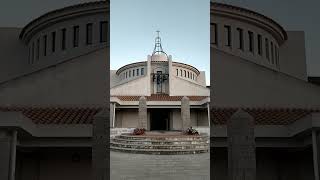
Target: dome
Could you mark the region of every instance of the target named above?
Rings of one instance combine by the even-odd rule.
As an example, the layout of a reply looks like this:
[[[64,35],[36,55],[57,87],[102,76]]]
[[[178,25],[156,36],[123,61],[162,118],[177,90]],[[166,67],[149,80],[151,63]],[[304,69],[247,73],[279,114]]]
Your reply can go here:
[[[167,61],[168,59],[166,54],[164,53],[161,53],[157,54],[153,54],[151,60],[154,61]]]

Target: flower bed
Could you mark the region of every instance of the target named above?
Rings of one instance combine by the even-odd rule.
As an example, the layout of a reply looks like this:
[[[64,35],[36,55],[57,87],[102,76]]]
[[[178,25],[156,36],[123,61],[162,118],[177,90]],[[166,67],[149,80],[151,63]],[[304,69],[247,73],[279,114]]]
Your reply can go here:
[[[133,132],[133,135],[144,135],[146,130],[143,128],[135,128]]]
[[[185,131],[184,132],[185,135],[199,135],[198,131],[194,129],[191,127],[189,128]]]

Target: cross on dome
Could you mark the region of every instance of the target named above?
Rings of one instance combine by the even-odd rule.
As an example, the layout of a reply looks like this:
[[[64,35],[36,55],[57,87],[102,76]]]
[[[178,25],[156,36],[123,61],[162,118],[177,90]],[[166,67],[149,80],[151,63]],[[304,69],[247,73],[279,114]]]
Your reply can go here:
[[[166,54],[163,50],[161,42],[160,33],[160,31],[159,30],[155,31],[157,32],[157,37],[155,39],[155,44],[154,49],[152,55],[157,54],[163,54],[167,55]]]

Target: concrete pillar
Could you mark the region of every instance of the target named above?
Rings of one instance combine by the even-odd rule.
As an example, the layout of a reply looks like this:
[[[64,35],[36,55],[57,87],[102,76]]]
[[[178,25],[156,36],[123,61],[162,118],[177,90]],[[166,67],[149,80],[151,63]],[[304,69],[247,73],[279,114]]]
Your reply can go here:
[[[168,60],[168,64],[169,76],[168,83],[169,89],[168,87],[169,93],[168,91],[169,96],[171,96],[173,92],[172,81],[172,77],[174,76],[173,71],[172,61],[172,57],[173,56],[169,55]]]
[[[146,84],[147,93],[149,93],[144,95],[151,96],[152,92],[151,91],[151,85],[152,85],[151,81],[152,83],[151,78],[151,72],[152,74],[151,69],[152,71],[151,66],[151,57],[149,54],[147,58],[146,77],[147,81],[145,81],[149,83]]]
[[[110,115],[109,107],[105,108],[94,117],[93,126],[93,135],[92,156],[92,170],[93,178],[91,179],[98,180],[106,180],[110,179],[110,165],[109,161],[110,157],[110,149],[109,145],[110,141],[109,135],[110,137],[110,125],[109,121]]]
[[[208,121],[208,125],[210,129],[210,103],[207,103],[207,109]]]
[[[182,130],[186,130],[191,126],[190,113],[190,109],[189,98],[185,96],[184,96],[181,101],[181,110],[182,126]]]
[[[16,155],[16,148],[17,136],[17,132],[16,130],[9,132],[11,131],[5,130],[0,130],[0,178],[2,180],[13,180],[15,179],[15,175]]]
[[[115,126],[115,110],[116,104],[114,103],[110,103],[110,125],[113,129]]]
[[[143,128],[147,129],[148,127],[147,109],[147,102],[146,97],[142,96],[141,96],[139,100],[139,119],[138,126],[139,128]]]
[[[114,104],[112,103],[110,103],[110,127],[114,128],[113,127],[113,123],[114,125],[113,120],[114,122],[113,117],[113,108]]]
[[[255,149],[254,126],[254,119],[246,112],[242,110],[238,110],[227,122],[228,147],[228,180],[256,180],[256,166]]]
[[[319,148],[318,150],[319,146],[319,140],[318,135],[316,131],[316,130],[313,129],[312,132],[312,140],[313,156],[313,160],[314,174],[315,180],[319,180]]]
[[[114,103],[113,106],[113,119],[112,117],[113,121],[112,127],[114,128],[115,127],[116,115],[116,103]]]

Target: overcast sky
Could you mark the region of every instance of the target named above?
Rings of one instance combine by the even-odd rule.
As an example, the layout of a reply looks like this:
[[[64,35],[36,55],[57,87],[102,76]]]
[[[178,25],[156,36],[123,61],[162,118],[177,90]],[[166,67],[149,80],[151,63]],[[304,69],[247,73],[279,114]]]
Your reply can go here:
[[[139,60],[145,60],[146,56],[152,52],[154,40],[156,30],[160,30],[164,49],[167,53],[173,55],[173,58],[183,62],[191,64],[202,70],[206,71],[209,78],[209,46],[205,43],[209,43],[209,25],[207,21],[209,20],[209,4],[207,0],[111,0],[111,62],[111,67],[116,68],[129,62],[133,62]],[[316,75],[320,76],[320,61],[318,57],[320,50],[318,43],[320,40],[320,25],[319,21],[320,13],[319,9],[320,5],[320,0],[314,0],[302,1],[294,0],[215,0],[240,6],[259,12],[270,17],[278,22],[287,30],[304,30],[306,34],[306,46],[308,71],[309,75]],[[35,18],[49,11],[66,6],[96,0],[29,0],[25,1],[19,0],[0,0],[0,27],[22,27]]]

